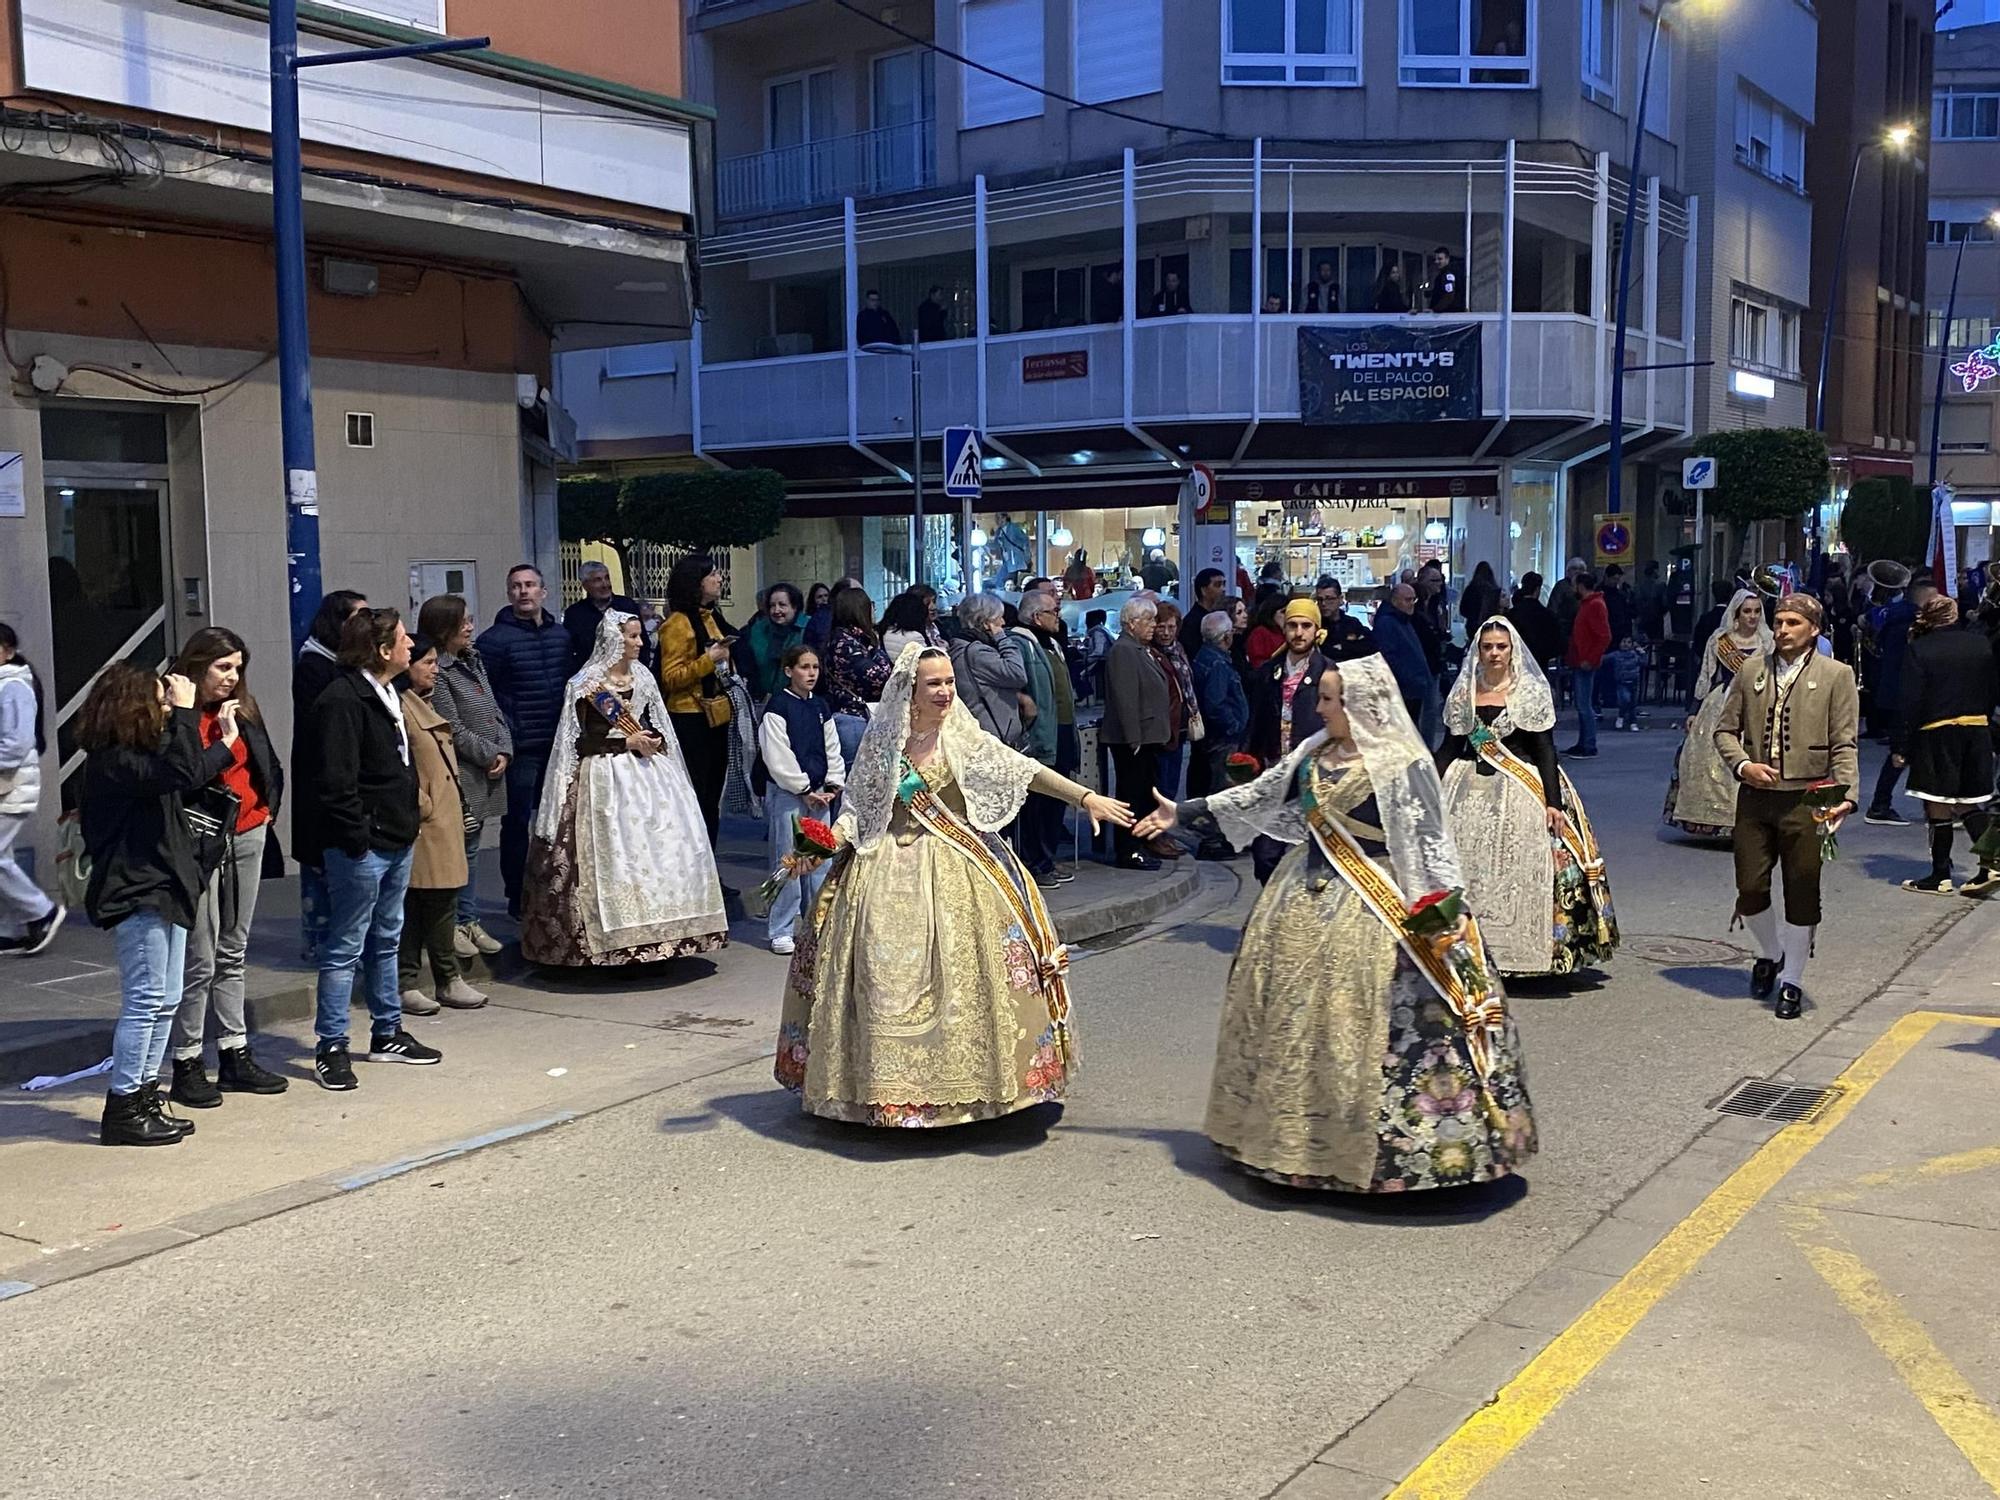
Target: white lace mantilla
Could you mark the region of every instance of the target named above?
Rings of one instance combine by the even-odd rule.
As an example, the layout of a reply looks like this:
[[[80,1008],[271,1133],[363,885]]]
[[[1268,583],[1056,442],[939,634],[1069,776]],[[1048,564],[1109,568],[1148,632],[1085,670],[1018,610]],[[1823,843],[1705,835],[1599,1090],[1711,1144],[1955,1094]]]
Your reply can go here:
[[[1481,673],[1477,653],[1478,638],[1491,629],[1505,629],[1512,643],[1509,673],[1505,683],[1506,701],[1502,716],[1490,727],[1501,739],[1515,730],[1542,732],[1553,728],[1556,718],[1552,690],[1545,674],[1512,621],[1496,614],[1482,623],[1472,636],[1472,646],[1445,705],[1444,718],[1447,729],[1454,735],[1468,736],[1479,723],[1476,699]]]

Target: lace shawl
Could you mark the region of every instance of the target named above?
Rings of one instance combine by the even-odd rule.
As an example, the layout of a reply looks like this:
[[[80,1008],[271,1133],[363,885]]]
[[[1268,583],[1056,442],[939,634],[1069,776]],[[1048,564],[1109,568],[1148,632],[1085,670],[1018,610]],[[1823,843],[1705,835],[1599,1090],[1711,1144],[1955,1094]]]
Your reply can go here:
[[[1761,606],[1761,596],[1750,589],[1739,589],[1730,600],[1719,626],[1706,643],[1695,690],[1695,701],[1700,702],[1717,688],[1720,670],[1719,649],[1725,637],[1733,637],[1736,645],[1748,651],[1753,656],[1771,654],[1774,646],[1774,636],[1768,624],[1761,617],[1754,642],[1747,642],[1733,632],[1738,610],[1746,600],[1758,600]]]
[[[1381,657],[1371,655],[1338,667],[1350,730],[1375,793],[1397,884],[1410,901],[1433,891],[1464,888],[1461,864],[1444,815],[1442,788],[1430,755],[1410,722],[1393,675]],[[1303,811],[1292,793],[1300,765],[1328,742],[1323,728],[1298,745],[1284,760],[1249,783],[1210,795],[1205,804],[1228,842],[1241,848],[1259,833],[1290,845],[1309,837]]]
[[[885,834],[894,812],[918,664],[927,654],[946,657],[941,649],[914,640],[904,646],[861,741],[844,790],[842,812],[837,827],[843,838],[866,851]],[[955,698],[941,728],[938,747],[951,769],[965,803],[968,820],[982,832],[997,832],[1017,817],[1040,765],[983,730],[963,703]]]
[[[1458,736],[1469,735],[1478,724],[1476,699],[1481,671],[1477,654],[1478,638],[1490,629],[1505,629],[1512,643],[1511,662],[1507,679],[1505,708],[1492,730],[1501,737],[1514,730],[1541,732],[1553,729],[1556,719],[1552,690],[1546,676],[1511,619],[1496,614],[1483,621],[1472,634],[1472,644],[1445,706],[1444,718],[1447,731]]]
[[[578,772],[580,727],[575,705],[603,684],[609,672],[623,661],[625,648],[622,625],[638,617],[626,612],[610,609],[598,624],[592,656],[567,682],[542,797],[531,829],[534,837],[553,844],[559,833],[563,806]],[[680,762],[678,739],[668,726],[668,717],[655,679],[636,662],[631,672],[632,686],[631,711],[636,720],[662,730],[663,749],[659,752]]]

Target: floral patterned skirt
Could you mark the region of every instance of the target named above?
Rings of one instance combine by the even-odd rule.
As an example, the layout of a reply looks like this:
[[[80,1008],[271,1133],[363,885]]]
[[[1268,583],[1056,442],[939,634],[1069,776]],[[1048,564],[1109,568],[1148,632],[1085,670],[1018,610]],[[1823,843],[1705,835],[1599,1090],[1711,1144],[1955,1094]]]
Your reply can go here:
[[[1396,1192],[1464,1185],[1509,1176],[1536,1150],[1536,1130],[1512,1019],[1494,1050],[1492,1073],[1483,1081],[1472,1066],[1463,1031],[1442,999],[1408,960],[1392,935],[1342,880],[1309,870],[1306,851],[1298,848],[1281,863],[1254,909],[1232,968],[1220,1031],[1205,1131],[1224,1153],[1256,1175],[1299,1188],[1356,1192]]]
[[[1076,1062],[1072,1031],[1068,1047],[1059,1040],[1033,953],[1007,902],[965,854],[900,820],[871,850],[838,856],[807,918],[802,919],[786,985],[774,1070],[778,1083],[800,1094],[804,1111],[826,1118],[880,1127],[929,1128],[995,1118],[1063,1097]],[[996,835],[987,843],[1013,878],[1026,880],[1012,852]]]

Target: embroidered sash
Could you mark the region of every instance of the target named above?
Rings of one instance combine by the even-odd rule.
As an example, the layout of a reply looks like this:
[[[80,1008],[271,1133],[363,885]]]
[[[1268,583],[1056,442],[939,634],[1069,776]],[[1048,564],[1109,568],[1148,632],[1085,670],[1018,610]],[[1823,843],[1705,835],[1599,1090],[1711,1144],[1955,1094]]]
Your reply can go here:
[[[1740,673],[1743,666],[1754,653],[1755,648],[1742,646],[1726,633],[1717,644],[1716,652],[1718,663],[1733,675]]]
[[[1557,768],[1564,806],[1557,835],[1576,863],[1590,891],[1599,941],[1612,941],[1605,915],[1610,911],[1610,896],[1603,857],[1581,800],[1566,773]],[[1538,771],[1510,752],[1498,736],[1479,736],[1472,745],[1476,753],[1502,773],[1510,776],[1533,795],[1538,803],[1545,803],[1545,791]]]
[[[1058,1048],[1067,1068],[1074,1065],[1069,1022],[1069,1000],[1066,983],[1069,954],[1057,935],[1039,891],[1032,883],[1017,882],[979,833],[965,824],[930,788],[920,772],[906,762],[907,770],[897,793],[921,827],[963,853],[1007,903],[1033,953]]]
[[[1409,906],[1389,875],[1362,851],[1337,816],[1329,816],[1315,800],[1304,808],[1307,825],[1330,864],[1387,928],[1441,998],[1465,1032],[1469,1057],[1483,1084],[1490,1080],[1494,1046],[1504,1031],[1506,1015],[1503,1001],[1490,985],[1476,993],[1470,991],[1446,955],[1447,943],[1435,946],[1410,934],[1402,923]],[[1465,939],[1486,974],[1491,974],[1475,918],[1469,921]],[[1488,1108],[1496,1108],[1488,1096]]]

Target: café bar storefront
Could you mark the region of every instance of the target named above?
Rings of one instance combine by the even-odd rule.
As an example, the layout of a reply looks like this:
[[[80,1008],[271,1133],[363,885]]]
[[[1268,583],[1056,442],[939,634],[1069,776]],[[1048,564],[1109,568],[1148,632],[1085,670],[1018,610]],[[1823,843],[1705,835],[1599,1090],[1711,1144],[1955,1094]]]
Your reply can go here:
[[[1322,575],[1337,578],[1349,590],[1368,590],[1435,558],[1456,587],[1486,560],[1504,584],[1531,570],[1559,577],[1563,543],[1560,469],[1519,463],[1458,472],[1264,471],[1218,475],[1207,511],[1183,512],[1180,479],[1168,477],[990,485],[969,518],[974,590],[1013,595],[1027,576],[1062,577],[1079,562],[1093,577],[1081,587],[1095,595],[1139,587],[1148,560],[1157,552],[1185,577],[1212,563],[1214,539],[1226,529],[1230,572],[1239,566],[1254,579],[1275,561],[1289,589],[1310,589]],[[853,573],[879,604],[909,584],[912,496],[904,487],[854,497],[795,499],[777,537],[763,545],[762,580],[807,584]],[[965,592],[959,560],[965,512],[933,495],[923,529],[924,575],[950,604]],[[1193,535],[1182,536],[1187,514],[1196,521]]]

